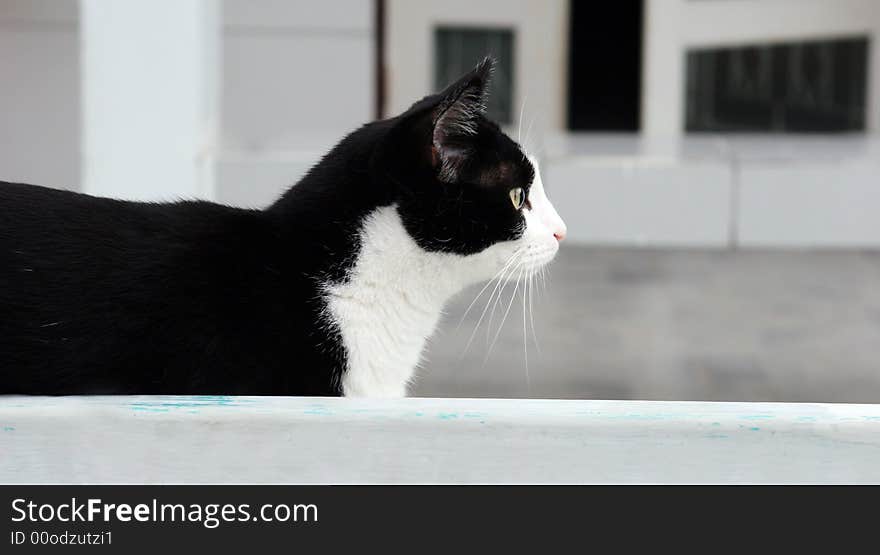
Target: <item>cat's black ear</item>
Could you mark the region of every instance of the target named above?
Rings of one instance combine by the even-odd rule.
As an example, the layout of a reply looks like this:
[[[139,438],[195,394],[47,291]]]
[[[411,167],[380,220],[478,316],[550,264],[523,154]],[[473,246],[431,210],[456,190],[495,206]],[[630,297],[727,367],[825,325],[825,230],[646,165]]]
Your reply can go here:
[[[478,130],[478,117],[485,113],[489,82],[495,65],[495,60],[487,56],[477,66],[439,94],[441,101],[433,113],[432,150],[432,160],[441,181],[452,182],[457,180],[459,172],[472,150],[472,140]]]

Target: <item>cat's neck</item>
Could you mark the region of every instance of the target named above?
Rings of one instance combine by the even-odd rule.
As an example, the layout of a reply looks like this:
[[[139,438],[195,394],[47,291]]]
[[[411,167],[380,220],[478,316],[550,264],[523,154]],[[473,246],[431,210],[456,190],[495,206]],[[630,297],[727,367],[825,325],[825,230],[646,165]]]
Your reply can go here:
[[[425,341],[432,333],[440,317],[443,305],[450,297],[474,280],[463,257],[452,254],[427,252],[419,247],[406,231],[395,206],[377,208],[364,221],[360,236],[360,247],[354,264],[343,282],[326,284],[327,317],[340,332],[346,352],[347,366],[342,382],[344,395],[393,397],[406,395],[406,386],[419,362]]]
[[[382,284],[383,290],[404,295],[415,305],[424,308],[434,307],[439,309],[448,298],[470,283],[472,278],[469,274],[466,258],[457,254],[427,251],[418,245],[406,230],[395,205],[377,208],[363,222],[360,235],[360,246],[357,261],[348,279]]]

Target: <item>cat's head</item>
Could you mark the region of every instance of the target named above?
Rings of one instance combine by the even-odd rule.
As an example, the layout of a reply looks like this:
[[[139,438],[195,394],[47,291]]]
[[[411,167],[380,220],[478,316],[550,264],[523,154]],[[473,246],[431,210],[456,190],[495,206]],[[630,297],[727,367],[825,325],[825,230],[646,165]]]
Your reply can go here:
[[[408,233],[423,250],[455,254],[466,259],[477,279],[490,279],[511,261],[524,276],[531,275],[554,258],[567,229],[546,195],[536,160],[485,116],[485,104],[494,61],[487,57],[473,69],[439,93],[426,97],[395,119],[384,149],[385,168],[398,187],[396,199],[400,216]]]

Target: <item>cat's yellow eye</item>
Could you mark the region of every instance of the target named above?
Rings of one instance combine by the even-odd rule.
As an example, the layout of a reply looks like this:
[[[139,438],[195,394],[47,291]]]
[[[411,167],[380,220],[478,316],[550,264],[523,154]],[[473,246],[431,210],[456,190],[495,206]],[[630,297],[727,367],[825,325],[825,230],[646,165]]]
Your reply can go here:
[[[523,188],[515,188],[509,191],[509,195],[515,209],[518,210],[523,206],[525,199],[525,194]]]

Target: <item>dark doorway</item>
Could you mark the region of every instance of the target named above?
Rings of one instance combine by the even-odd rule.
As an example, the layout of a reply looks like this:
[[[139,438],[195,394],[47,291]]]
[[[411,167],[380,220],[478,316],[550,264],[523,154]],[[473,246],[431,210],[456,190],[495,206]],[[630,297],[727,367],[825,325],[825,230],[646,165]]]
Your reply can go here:
[[[638,131],[640,118],[642,41],[643,0],[617,0],[613,2],[593,2],[571,0],[570,4],[568,114],[568,127],[572,130],[597,131]]]

